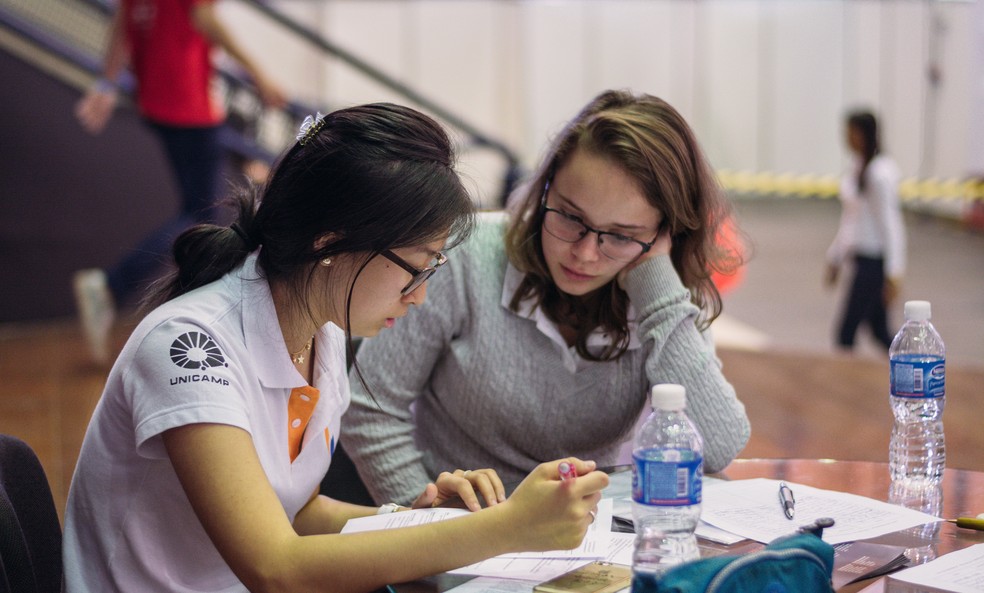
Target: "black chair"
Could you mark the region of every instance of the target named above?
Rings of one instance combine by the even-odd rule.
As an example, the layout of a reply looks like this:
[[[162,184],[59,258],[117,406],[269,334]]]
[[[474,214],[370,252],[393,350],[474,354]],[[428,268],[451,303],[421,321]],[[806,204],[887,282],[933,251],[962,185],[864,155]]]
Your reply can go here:
[[[59,593],[62,588],[63,574],[62,551],[62,531],[50,488],[44,470],[31,447],[16,437],[0,434],[0,593]]]

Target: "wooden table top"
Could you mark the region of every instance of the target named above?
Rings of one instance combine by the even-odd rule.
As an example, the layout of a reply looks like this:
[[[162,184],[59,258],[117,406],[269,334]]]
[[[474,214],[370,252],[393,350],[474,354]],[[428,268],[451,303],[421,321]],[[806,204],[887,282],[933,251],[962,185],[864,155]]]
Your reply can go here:
[[[887,463],[867,461],[843,461],[823,459],[737,459],[715,477],[725,479],[769,478],[786,480],[819,488],[856,494],[883,501],[889,501],[891,484]],[[927,525],[866,540],[875,542],[906,547],[911,564],[923,563],[950,552],[984,542],[984,532],[962,529],[951,523],[938,522]],[[941,517],[975,516],[984,511],[984,472],[946,469],[942,486]],[[447,590],[470,579],[459,575],[438,575],[419,582],[398,585],[398,593],[433,593]],[[762,544],[747,540],[727,547],[701,541],[700,546],[703,554],[739,554],[761,548]],[[895,586],[886,589],[885,577],[854,583],[838,589],[838,593],[895,593]],[[628,468],[620,466],[607,471],[623,471]]]
[[[887,462],[798,459],[738,459],[716,476],[729,479],[765,478],[782,479],[819,488],[856,494],[883,501],[889,501],[891,484]],[[984,542],[984,532],[959,528],[952,523],[938,522],[923,526],[874,538],[869,541],[907,547],[911,565],[924,563],[951,552]],[[984,511],[984,472],[948,469],[944,473],[939,511],[931,512],[948,520],[962,516],[975,516]],[[886,579],[880,578],[842,587],[839,591],[873,593],[896,590],[894,586],[886,590]]]

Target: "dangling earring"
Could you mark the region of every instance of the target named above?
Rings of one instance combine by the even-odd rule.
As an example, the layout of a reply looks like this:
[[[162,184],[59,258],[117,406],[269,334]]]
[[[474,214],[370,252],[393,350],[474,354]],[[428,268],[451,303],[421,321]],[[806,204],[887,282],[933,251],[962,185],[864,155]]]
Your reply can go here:
[[[332,261],[330,257],[326,257],[320,260],[320,264],[325,267],[329,267],[332,263]]]

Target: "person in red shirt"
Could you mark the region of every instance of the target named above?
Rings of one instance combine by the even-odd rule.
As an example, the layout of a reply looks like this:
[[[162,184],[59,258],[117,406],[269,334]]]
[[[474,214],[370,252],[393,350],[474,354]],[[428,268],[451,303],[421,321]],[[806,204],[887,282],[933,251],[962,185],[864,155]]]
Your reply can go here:
[[[286,102],[284,94],[241,48],[216,15],[214,0],[121,0],[111,25],[102,78],[76,104],[76,118],[91,134],[100,134],[113,114],[118,100],[117,80],[128,64],[136,78],[136,99],[140,114],[160,139],[175,176],[181,198],[181,210],[146,237],[111,269],[81,269],[74,277],[74,290],[83,328],[92,356],[98,362],[109,362],[109,335],[115,316],[115,305],[127,303],[156,276],[170,249],[173,238],[191,225],[215,220],[219,183],[225,156],[218,137],[225,118],[224,108],[209,91],[213,75],[212,48],[219,47],[243,67],[255,85],[263,104],[280,107]]]

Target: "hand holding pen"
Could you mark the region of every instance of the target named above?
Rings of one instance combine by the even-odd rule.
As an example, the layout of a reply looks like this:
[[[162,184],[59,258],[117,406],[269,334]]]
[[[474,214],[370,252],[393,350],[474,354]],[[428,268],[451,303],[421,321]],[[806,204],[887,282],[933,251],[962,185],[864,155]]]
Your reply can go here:
[[[563,461],[558,464],[558,471],[559,477],[562,482],[572,481],[577,478],[577,470],[573,463],[567,461]],[[592,509],[588,511],[589,514],[593,523],[596,517],[597,510]]]
[[[532,551],[570,549],[580,544],[591,524],[593,512],[601,499],[601,492],[609,483],[609,474],[597,470],[596,462],[567,457],[539,464],[516,488],[505,502],[488,511],[506,517],[500,520],[516,526],[515,534],[525,540],[524,550]]]
[[[577,470],[573,463],[566,461],[561,461],[558,465],[558,472],[561,481],[574,480],[577,476]]]
[[[779,482],[779,501],[786,518],[790,520],[794,519],[795,511],[795,499],[792,491],[784,481]]]
[[[572,488],[578,476],[578,472],[575,460],[569,459],[567,460],[561,460],[557,465],[557,470],[558,476],[561,482],[567,484]],[[595,521],[597,511],[596,506],[588,510],[588,514],[591,518],[591,524]],[[595,467],[593,462],[587,462],[590,470],[588,473],[593,473]]]

